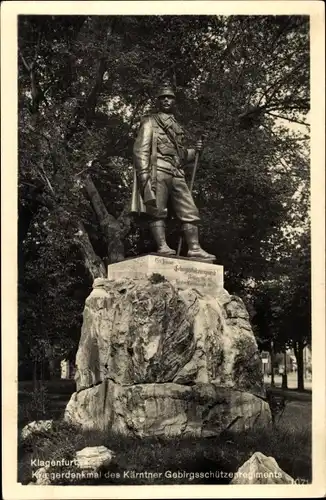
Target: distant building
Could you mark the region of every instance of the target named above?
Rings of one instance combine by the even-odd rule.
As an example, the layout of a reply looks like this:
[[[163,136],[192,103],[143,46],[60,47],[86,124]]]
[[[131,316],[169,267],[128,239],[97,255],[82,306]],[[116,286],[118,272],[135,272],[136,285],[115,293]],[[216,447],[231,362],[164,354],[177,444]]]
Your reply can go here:
[[[61,378],[64,379],[73,379],[75,375],[75,367],[73,362],[69,360],[62,360],[61,363]]]
[[[312,380],[312,351],[310,346],[306,346],[303,351],[304,370],[305,378]]]
[[[306,346],[303,351],[304,374],[305,378],[311,380],[312,376],[312,354],[310,346]],[[286,353],[286,372],[288,373],[297,371],[297,361],[293,349],[288,349]],[[270,375],[272,367],[271,362],[271,354],[267,351],[262,351],[261,353],[263,374]],[[276,353],[274,356],[274,374],[283,374],[285,370],[284,369],[284,353]]]
[[[261,354],[262,363],[263,373],[266,374],[270,374],[271,372],[271,358],[270,353],[266,351],[262,351]]]

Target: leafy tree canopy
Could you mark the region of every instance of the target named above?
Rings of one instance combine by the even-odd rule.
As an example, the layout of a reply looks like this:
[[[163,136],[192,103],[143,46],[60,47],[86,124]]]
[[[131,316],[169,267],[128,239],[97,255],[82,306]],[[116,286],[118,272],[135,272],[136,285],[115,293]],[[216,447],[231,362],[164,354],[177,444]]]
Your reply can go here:
[[[302,263],[297,245],[303,233],[309,239],[309,18],[302,16],[20,16],[19,21],[19,60],[19,207],[20,327],[24,356],[32,356],[31,349],[47,335],[52,349],[68,353],[78,338],[83,304],[94,277],[105,275],[105,265],[118,259],[151,250],[151,241],[146,227],[129,218],[128,205],[131,193],[132,167],[131,152],[140,117],[154,107],[155,88],[165,79],[170,78],[176,87],[178,102],[177,116],[188,130],[190,147],[198,134],[206,133],[206,148],[199,167],[194,194],[202,216],[201,238],[209,252],[213,252],[225,268],[226,288],[232,292],[245,294],[252,283],[274,280],[283,294],[282,311],[300,307],[300,285],[306,281],[309,256]],[[172,244],[176,244],[178,237],[177,226],[172,222],[168,232]],[[303,280],[290,273],[297,254]],[[297,299],[287,293],[296,278]],[[282,283],[278,276],[288,276],[291,283],[289,287]]]

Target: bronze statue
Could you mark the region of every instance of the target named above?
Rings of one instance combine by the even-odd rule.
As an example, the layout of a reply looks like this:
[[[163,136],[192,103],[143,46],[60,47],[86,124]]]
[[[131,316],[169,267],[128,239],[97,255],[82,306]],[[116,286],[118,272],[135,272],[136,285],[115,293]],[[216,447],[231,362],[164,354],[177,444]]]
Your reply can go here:
[[[134,177],[131,212],[145,213],[150,219],[150,228],[157,246],[157,253],[168,256],[176,255],[176,251],[167,246],[165,234],[165,221],[168,212],[167,205],[170,198],[175,215],[181,221],[183,233],[188,247],[187,257],[197,259],[211,261],[215,260],[215,256],[208,253],[201,248],[198,239],[198,223],[200,219],[198,211],[185,178],[184,168],[192,164],[195,158],[196,151],[201,151],[203,146],[202,141],[198,140],[195,149],[187,149],[183,146],[184,132],[174,117],[173,112],[175,101],[175,95],[170,85],[164,84],[157,93],[159,112],[143,117],[133,149]]]

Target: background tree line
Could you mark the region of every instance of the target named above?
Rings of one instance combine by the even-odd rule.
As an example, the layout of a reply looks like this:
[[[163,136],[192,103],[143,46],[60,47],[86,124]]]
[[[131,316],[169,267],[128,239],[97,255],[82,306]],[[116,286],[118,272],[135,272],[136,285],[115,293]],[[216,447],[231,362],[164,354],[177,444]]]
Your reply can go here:
[[[189,145],[203,132],[207,133],[206,147],[196,179],[194,195],[202,216],[201,236],[207,250],[217,255],[217,262],[225,266],[225,285],[228,290],[243,297],[249,307],[260,345],[267,348],[272,339],[277,350],[292,345],[297,353],[299,385],[303,385],[302,349],[310,340],[309,127],[307,120],[310,105],[309,90],[309,18],[302,16],[20,16],[18,48],[19,205],[18,230],[19,260],[19,355],[21,376],[39,376],[41,370],[66,356],[74,356],[79,337],[84,303],[94,278],[106,275],[106,265],[129,256],[152,251],[152,242],[146,226],[129,215],[132,175],[132,147],[140,118],[154,106],[155,89],[164,79],[170,79],[176,87],[179,119],[189,131]],[[179,233],[174,220],[169,225],[169,243],[176,246]]]

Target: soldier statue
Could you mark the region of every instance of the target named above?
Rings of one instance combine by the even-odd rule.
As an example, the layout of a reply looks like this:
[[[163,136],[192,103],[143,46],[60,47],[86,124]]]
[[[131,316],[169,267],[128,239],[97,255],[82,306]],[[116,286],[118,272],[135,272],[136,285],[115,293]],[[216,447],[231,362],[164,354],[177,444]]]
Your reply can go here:
[[[182,229],[188,248],[187,258],[214,261],[215,257],[201,248],[198,238],[198,223],[200,219],[198,211],[189,188],[186,182],[184,168],[190,165],[194,162],[196,151],[202,151],[203,145],[202,140],[198,140],[195,149],[188,149],[183,145],[184,137],[184,131],[174,117],[175,94],[170,84],[163,84],[157,93],[159,112],[143,117],[133,149],[134,179],[131,212],[145,214],[149,217],[150,228],[157,247],[157,253],[166,256],[171,256],[177,253],[167,245],[165,233],[165,223],[168,213],[168,201],[172,202],[173,210],[177,218],[181,221]]]

